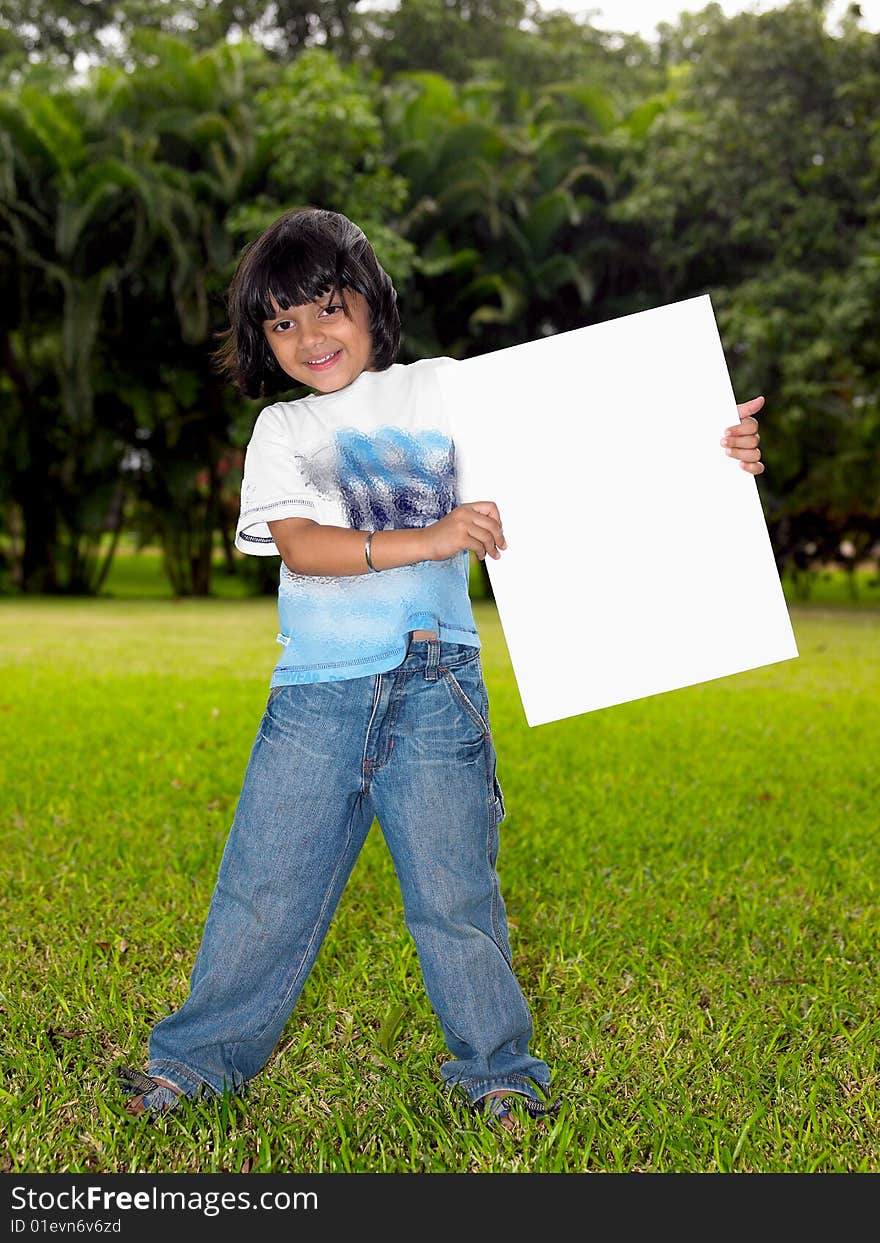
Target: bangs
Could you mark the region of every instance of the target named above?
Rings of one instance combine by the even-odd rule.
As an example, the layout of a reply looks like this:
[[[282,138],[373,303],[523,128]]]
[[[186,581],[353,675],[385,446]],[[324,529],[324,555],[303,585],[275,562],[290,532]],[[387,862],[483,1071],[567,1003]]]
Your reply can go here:
[[[291,388],[291,377],[281,368],[267,340],[264,325],[294,307],[317,303],[329,294],[340,302],[349,320],[352,315],[345,291],[361,295],[368,305],[373,370],[385,370],[393,364],[400,346],[400,320],[395,289],[361,228],[342,214],[306,206],[286,212],[244,248],[227,293],[228,328],[217,334],[222,343],[211,357],[218,373],[229,378],[246,397],[268,396]]]
[[[271,250],[261,255],[250,271],[243,291],[242,310],[244,315],[256,329],[262,330],[264,321],[274,319],[278,313],[272,305],[271,297],[282,311],[297,306],[313,303],[334,292],[344,299],[343,289],[354,287],[347,277],[343,258],[336,249],[321,245],[321,239],[306,238],[297,247],[279,246],[275,253]]]

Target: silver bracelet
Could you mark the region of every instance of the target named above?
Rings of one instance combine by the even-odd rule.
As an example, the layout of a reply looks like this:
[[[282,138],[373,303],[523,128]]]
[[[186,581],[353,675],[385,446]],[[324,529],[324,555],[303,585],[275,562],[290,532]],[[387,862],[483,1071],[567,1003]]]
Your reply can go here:
[[[365,556],[367,564],[370,570],[375,573],[379,573],[380,571],[376,569],[371,560],[371,542],[374,532],[371,531],[367,533],[365,543]]]

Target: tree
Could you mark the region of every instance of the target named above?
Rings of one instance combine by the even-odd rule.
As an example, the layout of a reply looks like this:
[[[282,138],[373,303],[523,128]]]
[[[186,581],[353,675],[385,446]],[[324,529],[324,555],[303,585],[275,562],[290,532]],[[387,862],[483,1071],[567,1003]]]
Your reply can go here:
[[[823,25],[824,4],[802,0],[783,9],[721,21],[713,11],[692,64],[674,69],[675,100],[656,120],[627,161],[632,190],[612,214],[645,232],[657,275],[655,296],[668,301],[710,291],[735,382],[742,392],[767,395],[768,472],[762,493],[781,565],[812,547],[818,557],[846,542],[868,550],[878,539],[876,340],[880,326],[876,301],[877,207],[880,196],[877,99],[880,95],[880,39],[861,30],[853,14],[839,37],[828,34]]]
[[[101,584],[108,562],[99,547],[108,522],[117,532],[121,514],[118,444],[110,431],[96,422],[94,379],[101,350],[100,325],[106,298],[141,264],[145,249],[149,204],[155,201],[155,187],[93,133],[102,131],[106,110],[61,88],[49,95],[26,84],[17,92],[0,95],[0,118],[4,130],[0,144],[0,234],[7,279],[18,288],[19,300],[7,304],[3,328],[3,353],[10,385],[3,397],[4,439],[11,496],[21,505],[25,541],[17,576],[23,590],[89,590]]]

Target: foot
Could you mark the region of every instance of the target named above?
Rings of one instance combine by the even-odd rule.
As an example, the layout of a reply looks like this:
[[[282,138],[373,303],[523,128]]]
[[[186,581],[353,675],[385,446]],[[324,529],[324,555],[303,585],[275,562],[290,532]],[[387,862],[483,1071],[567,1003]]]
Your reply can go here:
[[[512,1133],[518,1129],[518,1124],[505,1098],[518,1095],[510,1090],[500,1089],[489,1093],[479,1099],[483,1114],[489,1117]],[[491,1100],[497,1100],[498,1104],[490,1105]]]
[[[149,1076],[133,1068],[121,1067],[117,1073],[122,1089],[131,1095],[125,1106],[125,1112],[134,1117],[147,1113],[153,1118],[174,1108],[182,1094],[180,1089],[165,1079],[155,1076]]]
[[[499,1089],[485,1095],[474,1102],[474,1108],[484,1115],[492,1124],[501,1124],[507,1131],[514,1132],[519,1131],[519,1123],[513,1114],[506,1098],[515,1097],[531,1118],[543,1121],[554,1116],[560,1108],[562,1101],[542,1102],[514,1089]]]

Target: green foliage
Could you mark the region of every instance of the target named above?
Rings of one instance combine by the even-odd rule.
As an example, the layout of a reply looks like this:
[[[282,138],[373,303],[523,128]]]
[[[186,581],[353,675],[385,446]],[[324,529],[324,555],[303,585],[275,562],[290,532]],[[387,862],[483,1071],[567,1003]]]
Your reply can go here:
[[[103,134],[96,142],[93,126],[100,121],[86,99],[60,89],[48,96],[26,85],[17,92],[6,91],[0,101],[7,136],[0,151],[0,241],[8,257],[8,271],[18,273],[19,301],[4,311],[6,354],[12,389],[5,387],[1,408],[6,426],[2,444],[10,494],[21,508],[25,532],[19,579],[26,589],[90,590],[100,585],[109,564],[95,553],[102,526],[109,523],[118,530],[122,499],[118,449],[96,416],[95,395],[105,301],[137,268],[145,256],[146,213],[139,194],[145,177],[124,160],[106,156]]]
[[[385,119],[395,164],[407,179],[410,198],[400,227],[416,249],[415,278],[406,298],[407,349],[414,355],[444,351],[457,355],[497,348],[584,323],[611,255],[600,257],[599,226],[605,198],[614,191],[616,157],[614,132],[621,120],[611,99],[577,84],[553,83],[539,91],[519,90],[516,122],[504,119],[508,103],[504,82],[484,79],[457,87],[432,72],[399,73],[385,93]]]
[[[526,6],[522,0],[401,0],[395,8],[371,14],[371,24],[375,34],[369,45],[371,59],[387,75],[414,70],[431,70],[454,81],[462,81],[472,76],[475,62],[486,63],[502,57],[511,32],[523,18]]]
[[[492,350],[706,291],[711,292],[738,397],[765,393],[762,494],[780,564],[797,567],[880,556],[878,406],[880,38],[865,33],[852,13],[835,36],[823,27],[824,4],[793,0],[785,8],[727,19],[716,3],[662,28],[657,48],[515,0],[409,0],[394,10],[356,13],[349,0],[289,0],[277,7],[272,33],[259,6],[243,1],[232,9],[121,0],[122,47],[74,82],[56,34],[69,28],[72,49],[94,48],[104,6],[25,9],[13,3],[0,43],[0,274],[7,292],[0,311],[0,496],[8,532],[5,579],[29,591],[96,591],[105,580],[114,546],[103,537],[133,524],[143,540],[160,538],[175,591],[209,592],[214,534],[230,549],[242,455],[257,409],[219,383],[208,358],[225,320],[224,296],[241,248],[285,209],[308,202],[344,211],[364,228],[398,288],[404,331],[402,359]],[[30,55],[28,19],[47,19]],[[245,35],[232,43],[222,37],[234,21]]]
[[[841,540],[856,544],[860,557],[880,542],[880,443],[877,382],[880,317],[877,284],[880,119],[875,105],[880,92],[880,40],[850,23],[838,38],[824,30],[821,4],[795,2],[782,9],[723,20],[716,5],[683,24],[677,40],[666,40],[666,53],[683,59],[666,106],[646,131],[638,126],[626,163],[630,192],[612,207],[613,218],[638,226],[655,262],[655,287],[664,301],[710,291],[739,399],[763,392],[767,401],[761,419],[768,470],[762,485],[776,551],[782,564],[840,557]]]
[[[377,111],[376,87],[365,80],[358,69],[341,65],[324,49],[310,49],[290,64],[255,98],[258,142],[265,164],[263,224],[268,224],[282,209],[297,205],[330,205],[356,221],[369,236],[383,264],[395,281],[405,282],[411,268],[412,248],[386,223],[403,207],[407,191],[405,179],[384,164],[382,123]],[[257,220],[251,216],[247,222],[252,228]]]

